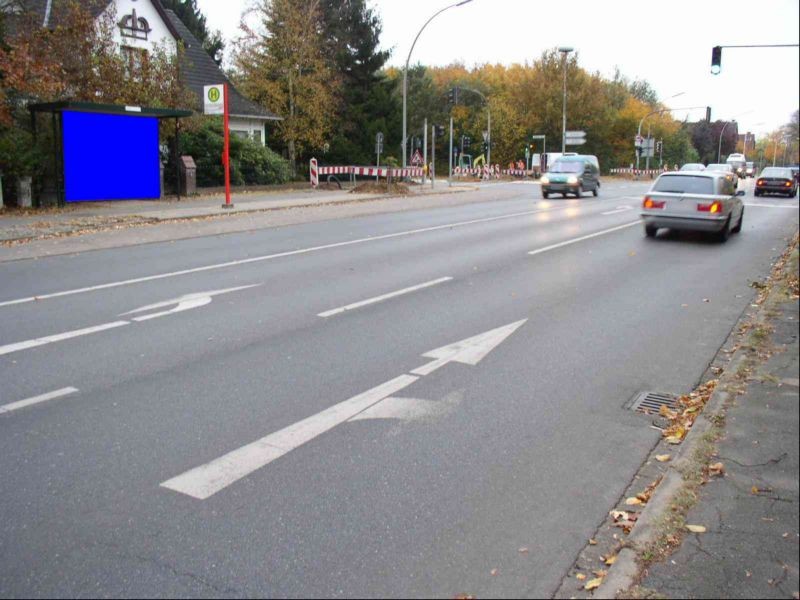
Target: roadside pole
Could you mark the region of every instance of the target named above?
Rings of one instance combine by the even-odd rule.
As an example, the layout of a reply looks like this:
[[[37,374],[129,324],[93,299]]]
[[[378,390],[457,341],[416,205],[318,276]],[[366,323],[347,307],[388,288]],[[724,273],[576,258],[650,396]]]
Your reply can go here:
[[[454,123],[452,115],[450,118],[450,137],[449,146],[450,150],[449,155],[449,168],[448,185],[452,187],[453,165],[453,131]]]
[[[225,189],[226,201],[222,208],[230,209],[235,208],[231,201],[230,176],[230,163],[229,144],[230,140],[229,123],[229,92],[228,83],[223,84],[224,108],[223,124],[224,134],[224,156],[225,182]]]
[[[426,182],[426,172],[428,164],[427,160],[428,150],[428,120],[426,117],[424,121],[423,138],[423,169],[422,184],[424,185]]]
[[[431,185],[432,189],[436,188],[435,187],[435,163],[436,141],[436,125],[432,125],[432,144],[431,148],[432,154],[431,170],[430,171]]]

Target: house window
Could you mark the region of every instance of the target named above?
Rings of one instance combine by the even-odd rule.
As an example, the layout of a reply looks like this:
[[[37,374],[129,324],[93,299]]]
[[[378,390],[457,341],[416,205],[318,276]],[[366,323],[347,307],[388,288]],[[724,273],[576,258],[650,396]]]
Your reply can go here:
[[[261,130],[254,130],[253,133],[253,140],[259,144],[259,145],[263,145],[262,142],[262,134]]]
[[[247,131],[237,130],[231,130],[231,134],[241,139],[248,139],[249,136]]]
[[[131,38],[142,40],[147,40],[149,34],[152,30],[149,25],[146,19],[138,16],[134,8],[130,14],[123,17],[118,24],[121,36]]]
[[[148,60],[148,50],[124,46],[121,49],[122,55],[125,60],[127,68],[128,76],[137,80],[141,80],[143,70],[146,68]]]

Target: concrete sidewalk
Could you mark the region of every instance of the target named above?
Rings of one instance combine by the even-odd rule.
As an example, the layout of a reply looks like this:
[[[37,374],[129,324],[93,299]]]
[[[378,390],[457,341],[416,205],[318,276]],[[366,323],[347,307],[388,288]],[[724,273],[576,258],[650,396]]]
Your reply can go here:
[[[687,535],[682,544],[665,562],[652,565],[645,574],[638,594],[642,597],[703,598],[798,598],[798,547],[800,527],[798,523],[799,414],[798,303],[797,298],[778,303],[769,308],[772,356],[752,374],[748,388],[727,410],[723,437],[718,445],[718,460],[724,465],[725,477],[711,479],[702,489],[697,505],[688,512],[685,522],[706,527],[708,532]]]
[[[246,213],[381,200],[398,197],[398,194],[353,194],[346,190],[290,190],[247,192],[236,193],[232,198],[233,209],[223,209],[224,194],[207,194],[183,199],[179,202],[174,199],[150,201],[129,201],[82,203],[59,208],[26,211],[8,210],[0,212],[0,242],[35,239],[82,230],[100,230],[118,226],[144,224],[187,219],[234,215]],[[451,187],[445,181],[441,181],[432,189],[429,184],[410,186],[408,197],[417,197],[462,192],[476,189],[475,185],[454,183]]]

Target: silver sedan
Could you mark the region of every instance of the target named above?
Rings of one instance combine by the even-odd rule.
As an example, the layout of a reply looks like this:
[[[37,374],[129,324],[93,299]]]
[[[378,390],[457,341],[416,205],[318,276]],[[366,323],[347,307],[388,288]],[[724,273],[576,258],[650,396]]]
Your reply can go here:
[[[645,232],[648,237],[655,237],[659,228],[665,228],[706,232],[713,234],[720,242],[726,242],[731,233],[741,232],[744,216],[743,191],[737,192],[731,179],[726,173],[713,171],[695,172],[686,171],[662,174],[656,181],[644,199],[642,214],[645,224]]]

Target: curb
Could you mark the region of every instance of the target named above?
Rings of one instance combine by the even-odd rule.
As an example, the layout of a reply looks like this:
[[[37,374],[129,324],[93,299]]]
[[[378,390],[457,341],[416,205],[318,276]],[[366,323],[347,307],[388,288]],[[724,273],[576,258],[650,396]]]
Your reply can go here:
[[[626,547],[619,552],[615,563],[609,568],[607,576],[595,592],[594,597],[608,600],[616,598],[619,593],[628,590],[636,584],[640,573],[640,569],[636,549],[644,547],[656,541],[658,536],[657,525],[658,521],[669,509],[670,504],[684,485],[683,468],[688,465],[703,436],[713,428],[712,420],[724,414],[726,407],[733,398],[730,392],[726,391],[729,384],[733,382],[739,366],[748,359],[746,347],[742,346],[736,351],[707,404],[700,418],[696,420],[682,444],[677,457],[670,465],[667,472],[648,503],[641,513],[637,522],[626,541]],[[755,322],[763,323],[764,304],[756,312]]]

